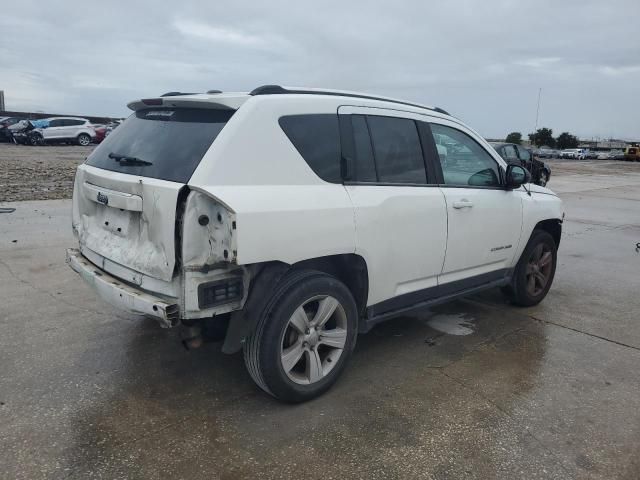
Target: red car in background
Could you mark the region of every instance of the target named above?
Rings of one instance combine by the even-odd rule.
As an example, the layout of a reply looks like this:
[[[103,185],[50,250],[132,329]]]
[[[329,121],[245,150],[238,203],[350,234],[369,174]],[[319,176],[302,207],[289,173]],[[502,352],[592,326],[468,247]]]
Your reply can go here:
[[[93,143],[97,143],[95,144],[101,143],[104,139],[106,135],[107,128],[105,125],[97,124],[92,124],[91,126],[94,130],[96,135],[93,139]]]

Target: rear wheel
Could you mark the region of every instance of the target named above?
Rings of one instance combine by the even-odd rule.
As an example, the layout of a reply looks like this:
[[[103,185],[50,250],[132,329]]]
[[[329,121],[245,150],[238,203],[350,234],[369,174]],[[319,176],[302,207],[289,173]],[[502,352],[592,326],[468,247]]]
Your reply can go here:
[[[509,293],[515,304],[522,306],[534,306],[544,299],[550,288],[555,274],[557,259],[557,247],[553,238],[548,232],[541,230],[535,230],[530,239],[516,267],[511,286],[505,293]]]
[[[89,145],[91,141],[91,137],[87,134],[85,133],[81,133],[83,134],[78,135],[77,140],[78,144],[82,146],[87,146]]]
[[[244,345],[245,364],[253,379],[263,390],[281,400],[289,402],[303,402],[319,396],[333,385],[344,368],[355,344],[357,329],[357,309],[353,298],[347,287],[335,278],[324,273],[310,270],[301,270],[287,274],[259,318],[257,326]]]

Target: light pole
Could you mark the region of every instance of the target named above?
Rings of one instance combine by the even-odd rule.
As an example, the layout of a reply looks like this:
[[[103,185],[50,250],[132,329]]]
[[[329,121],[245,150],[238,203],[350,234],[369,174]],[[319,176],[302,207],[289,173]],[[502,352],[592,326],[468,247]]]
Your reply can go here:
[[[537,105],[536,115],[534,133],[534,145],[538,128],[539,111],[540,107],[541,95],[541,88],[539,88],[538,98]]]

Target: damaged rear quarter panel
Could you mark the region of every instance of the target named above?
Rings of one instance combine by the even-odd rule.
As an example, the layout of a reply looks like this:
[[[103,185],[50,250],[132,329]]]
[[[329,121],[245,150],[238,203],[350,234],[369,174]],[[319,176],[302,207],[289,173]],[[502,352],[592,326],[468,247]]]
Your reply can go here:
[[[185,270],[200,270],[210,268],[223,262],[235,263],[236,254],[235,215],[222,204],[211,197],[197,191],[191,191],[187,199],[184,211],[182,231],[183,263]]]
[[[290,265],[311,258],[355,252],[355,228],[352,204],[343,185],[323,183],[314,185],[284,185],[280,186],[244,185],[200,187],[198,189],[217,199],[220,205],[228,205],[233,211],[229,218],[237,223],[229,242],[218,243],[213,258],[219,258],[219,252],[230,245],[230,260],[239,265],[246,265],[279,260]],[[194,245],[197,241],[203,249],[204,235],[197,239],[191,239]],[[224,226],[226,221],[224,217],[220,230],[227,232]]]

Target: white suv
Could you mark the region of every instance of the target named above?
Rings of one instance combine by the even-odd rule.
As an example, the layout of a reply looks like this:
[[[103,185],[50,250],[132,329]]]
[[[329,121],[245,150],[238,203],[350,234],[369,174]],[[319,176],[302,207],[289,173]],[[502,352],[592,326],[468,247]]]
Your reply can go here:
[[[576,159],[583,160],[586,158],[586,154],[584,150],[582,149],[564,149],[566,150],[562,150],[560,154],[561,158],[572,159]]]
[[[548,189],[527,183],[531,177],[521,166],[507,165],[481,136],[441,109],[353,93],[265,86],[248,93],[179,94],[130,102],[133,114],[98,146],[77,170],[73,200],[73,229],[80,246],[67,252],[68,262],[104,299],[127,310],[156,318],[163,327],[183,326],[189,347],[200,345],[202,331],[223,331],[223,352],[232,353],[243,349],[247,369],[260,388],[282,400],[294,402],[310,399],[329,389],[344,368],[359,334],[392,317],[417,313],[442,301],[499,286],[519,305],[533,305],[545,298],[553,280],[564,212],[560,199]]]
[[[46,119],[49,125],[45,128],[40,128],[36,129],[45,143],[66,142],[72,142],[84,146],[88,146],[96,135],[90,121],[84,118],[70,117],[54,117]]]

